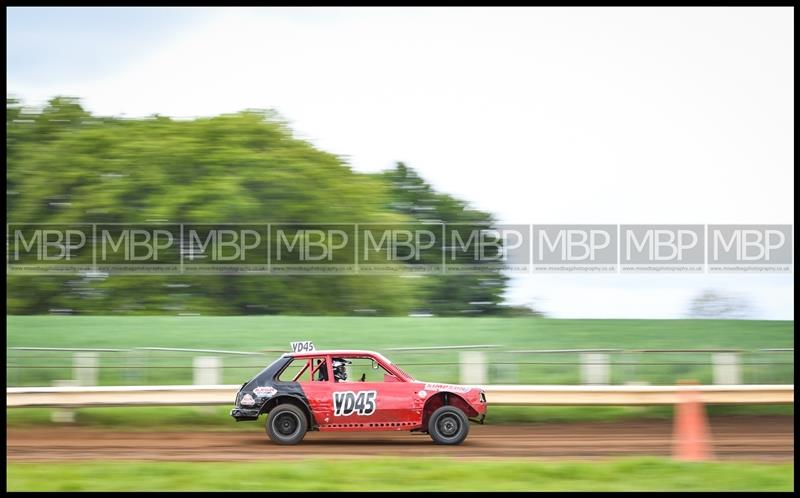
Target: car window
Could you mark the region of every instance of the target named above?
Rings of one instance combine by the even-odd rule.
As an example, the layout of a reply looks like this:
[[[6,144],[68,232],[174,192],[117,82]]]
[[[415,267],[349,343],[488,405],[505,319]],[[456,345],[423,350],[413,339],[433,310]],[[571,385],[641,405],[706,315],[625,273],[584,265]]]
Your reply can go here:
[[[308,382],[312,381],[316,382],[323,381],[327,381],[327,368],[324,358],[296,358],[278,375],[278,380],[284,382],[289,382],[293,381],[300,382]],[[312,368],[313,370],[313,379],[312,376]]]
[[[382,382],[401,381],[397,377],[387,371],[377,363],[368,358],[344,358],[351,362],[347,367],[347,382],[360,382],[363,376],[365,382]],[[373,364],[376,368],[373,369]]]
[[[399,370],[401,374],[405,375],[408,379],[414,379],[414,377],[412,376],[407,372],[401,368],[396,364],[393,364],[393,367],[398,370]]]
[[[305,368],[307,363],[305,359],[299,360],[294,358],[289,365],[278,375],[278,380],[284,382],[291,382],[295,377],[299,373]]]
[[[326,361],[323,359],[316,359],[314,362],[315,369],[316,369],[313,375],[313,381],[322,382],[328,381],[328,370]]]

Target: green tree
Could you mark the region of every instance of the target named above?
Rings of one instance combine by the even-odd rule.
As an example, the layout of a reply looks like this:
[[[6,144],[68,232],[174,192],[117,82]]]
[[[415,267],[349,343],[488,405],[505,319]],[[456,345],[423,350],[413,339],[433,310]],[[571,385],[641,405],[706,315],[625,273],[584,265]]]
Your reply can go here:
[[[175,120],[156,115],[142,120],[91,116],[75,98],[55,97],[42,109],[25,108],[17,99],[7,98],[7,221],[19,223],[147,223],[157,219],[175,223],[411,223],[431,214],[447,222],[492,222],[489,214],[469,209],[464,202],[436,192],[404,164],[382,174],[363,174],[355,172],[341,159],[294,137],[286,122],[274,111],[251,110],[229,115],[189,120]],[[206,314],[352,314],[357,309],[385,315],[399,315],[430,306],[438,314],[456,314],[473,309],[488,314],[497,310],[506,278],[498,273],[487,277],[433,276],[417,279],[388,276],[193,276],[187,275],[135,276],[109,275],[33,276],[7,275],[7,305],[9,313],[45,313],[55,308],[95,314],[196,312]],[[419,206],[433,206],[433,210],[419,210]]]
[[[495,222],[491,214],[470,208],[466,203],[446,194],[438,193],[411,168],[399,161],[394,169],[384,172],[383,176],[392,187],[392,209],[421,223],[437,222],[456,227],[465,233],[463,240],[468,239],[470,230],[491,227]],[[496,314],[504,311],[500,305],[508,277],[499,271],[489,270],[476,274],[445,274],[432,276],[426,307],[435,315],[443,315],[462,316]],[[431,263],[440,263],[441,254],[435,254],[431,260],[424,262]]]

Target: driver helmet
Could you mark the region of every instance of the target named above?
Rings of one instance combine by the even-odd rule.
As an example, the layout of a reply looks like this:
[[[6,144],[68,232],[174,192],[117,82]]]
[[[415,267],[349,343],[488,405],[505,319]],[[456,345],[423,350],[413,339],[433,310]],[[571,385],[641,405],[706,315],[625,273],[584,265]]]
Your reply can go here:
[[[352,362],[339,358],[333,358],[332,364],[334,377],[336,382],[343,381],[347,381],[347,376],[346,366]]]

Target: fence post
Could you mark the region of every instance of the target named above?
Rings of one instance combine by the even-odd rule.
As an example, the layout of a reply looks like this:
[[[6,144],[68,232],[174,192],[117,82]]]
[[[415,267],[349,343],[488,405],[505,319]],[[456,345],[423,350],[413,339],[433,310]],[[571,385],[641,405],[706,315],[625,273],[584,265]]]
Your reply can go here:
[[[51,421],[58,423],[75,423],[75,412],[73,409],[65,408],[56,408],[51,411]],[[56,387],[74,387],[79,385],[76,380],[55,380],[52,384]]]
[[[221,384],[221,361],[219,357],[205,356],[207,357],[194,357],[193,362],[193,383],[196,385],[216,385]]]
[[[720,385],[726,384],[731,385],[741,384],[741,371],[739,361],[739,353],[725,352],[723,353],[714,353],[712,358],[713,366],[713,383]]]
[[[469,352],[460,352],[460,383],[467,385],[480,385],[487,384],[487,367],[486,356],[484,352],[478,352],[473,351]]]
[[[581,353],[581,380],[582,384],[610,384],[610,378],[609,355],[605,353]]]
[[[74,352],[73,371],[73,377],[79,386],[98,386],[98,376],[99,354],[96,352]]]

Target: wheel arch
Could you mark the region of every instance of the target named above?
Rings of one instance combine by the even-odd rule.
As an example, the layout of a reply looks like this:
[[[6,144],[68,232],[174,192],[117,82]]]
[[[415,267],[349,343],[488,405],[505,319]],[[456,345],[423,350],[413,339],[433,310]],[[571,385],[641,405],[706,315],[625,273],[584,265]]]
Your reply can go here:
[[[277,406],[283,404],[292,404],[298,407],[305,413],[308,423],[309,430],[315,429],[318,425],[315,420],[313,413],[306,401],[300,397],[288,394],[285,394],[276,396],[266,401],[262,406],[259,412],[259,416],[263,414],[267,414]]]
[[[478,412],[461,396],[455,393],[448,391],[440,391],[427,399],[423,408],[422,427],[426,428],[431,415],[434,411],[442,406],[449,405],[453,406],[459,409],[469,418],[477,416]]]

